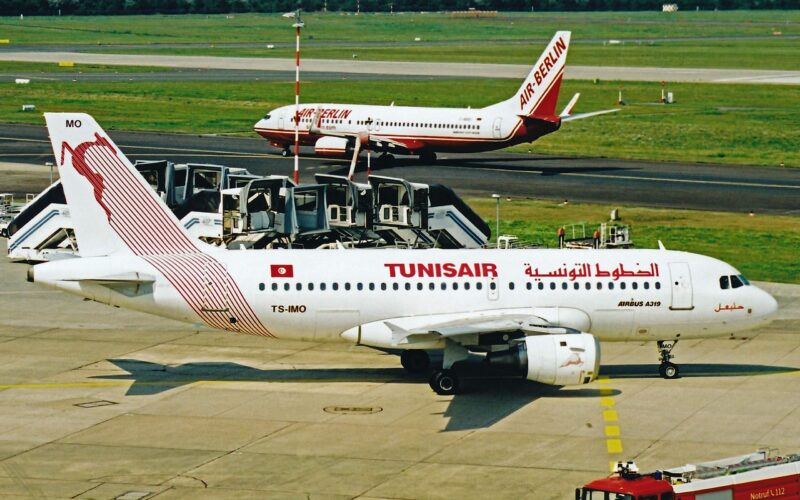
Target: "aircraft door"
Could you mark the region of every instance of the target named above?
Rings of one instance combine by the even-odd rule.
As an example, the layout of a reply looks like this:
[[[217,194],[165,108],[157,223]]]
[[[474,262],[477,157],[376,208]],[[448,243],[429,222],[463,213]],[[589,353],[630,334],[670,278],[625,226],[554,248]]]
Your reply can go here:
[[[502,118],[499,117],[494,119],[493,126],[493,137],[496,138],[501,138],[502,136]]]
[[[496,301],[499,297],[499,280],[495,277],[489,277],[486,284],[487,288],[487,296],[490,301]]]
[[[693,309],[693,294],[690,270],[688,263],[670,263],[669,265],[671,280],[671,310],[689,310]]]
[[[285,122],[284,117],[285,116],[281,115],[278,120],[278,129],[283,130],[285,126]]]

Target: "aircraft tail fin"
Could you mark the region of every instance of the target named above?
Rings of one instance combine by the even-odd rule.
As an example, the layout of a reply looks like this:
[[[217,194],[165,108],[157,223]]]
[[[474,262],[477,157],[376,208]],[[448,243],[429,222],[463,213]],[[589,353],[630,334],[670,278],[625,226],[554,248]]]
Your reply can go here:
[[[542,119],[550,121],[558,121],[556,107],[566,61],[571,35],[570,31],[557,31],[552,39],[513,98],[509,100],[519,116]]]
[[[81,256],[99,256],[121,253],[140,255],[158,255],[172,253],[196,253],[201,250],[199,244],[189,236],[174,215],[125,156],[90,115],[81,113],[44,113],[56,161],[73,222]]]

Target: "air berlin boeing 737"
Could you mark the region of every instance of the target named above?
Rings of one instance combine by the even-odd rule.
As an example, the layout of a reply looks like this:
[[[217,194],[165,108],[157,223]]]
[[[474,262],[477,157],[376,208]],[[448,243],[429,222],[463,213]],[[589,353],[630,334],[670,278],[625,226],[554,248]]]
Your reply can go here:
[[[418,155],[424,159],[435,159],[437,152],[473,152],[494,150],[525,142],[531,142],[560,128],[561,122],[616,111],[615,109],[575,115],[570,114],[579,96],[573,98],[561,114],[556,114],[556,107],[570,40],[570,31],[559,31],[555,35],[515,95],[507,100],[482,108],[444,108],[332,104],[304,104],[295,118],[295,106],[284,106],[271,111],[255,125],[255,131],[288,155],[290,146],[294,143],[295,120],[299,119],[299,142],[303,145],[314,146],[317,155],[346,156],[352,152],[354,161],[362,147],[388,155],[395,154]]]
[[[427,369],[430,354],[437,354],[430,385],[440,394],[452,394],[459,390],[458,362],[477,357],[543,384],[587,384],[598,375],[600,359],[599,341],[659,341],[662,377],[673,378],[679,373],[669,351],[677,340],[725,336],[763,326],[778,308],[772,296],[750,284],[735,268],[716,259],[690,253],[662,250],[412,250],[390,249],[295,250],[228,250],[216,248],[190,237],[170,210],[89,115],[47,113],[46,120],[82,257],[44,263],[29,268],[28,280],[104,303],[219,329],[274,338],[304,339],[316,341],[345,340],[401,355],[402,364],[410,370]]]

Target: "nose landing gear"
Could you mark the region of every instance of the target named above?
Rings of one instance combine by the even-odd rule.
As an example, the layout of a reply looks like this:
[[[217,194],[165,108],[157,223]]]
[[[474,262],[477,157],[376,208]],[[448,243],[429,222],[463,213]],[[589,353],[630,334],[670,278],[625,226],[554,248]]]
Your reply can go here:
[[[659,373],[662,378],[669,379],[675,379],[679,377],[679,366],[669,361],[675,357],[671,353],[672,349],[676,346],[678,340],[670,341],[665,341],[657,341],[657,347],[659,351],[659,356],[661,363],[659,367]]]

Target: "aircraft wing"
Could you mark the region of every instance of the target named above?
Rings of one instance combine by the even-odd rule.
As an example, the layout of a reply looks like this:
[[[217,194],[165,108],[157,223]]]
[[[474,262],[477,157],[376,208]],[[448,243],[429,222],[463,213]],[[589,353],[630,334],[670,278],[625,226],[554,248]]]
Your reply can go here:
[[[532,309],[501,309],[470,313],[405,317],[382,320],[362,325],[341,334],[346,338],[359,336],[373,338],[380,337],[384,339],[384,343],[394,345],[422,342],[429,342],[437,339],[446,338],[459,341],[467,336],[488,335],[486,334],[542,335],[572,333],[579,331],[553,324],[546,319],[534,314]]]

